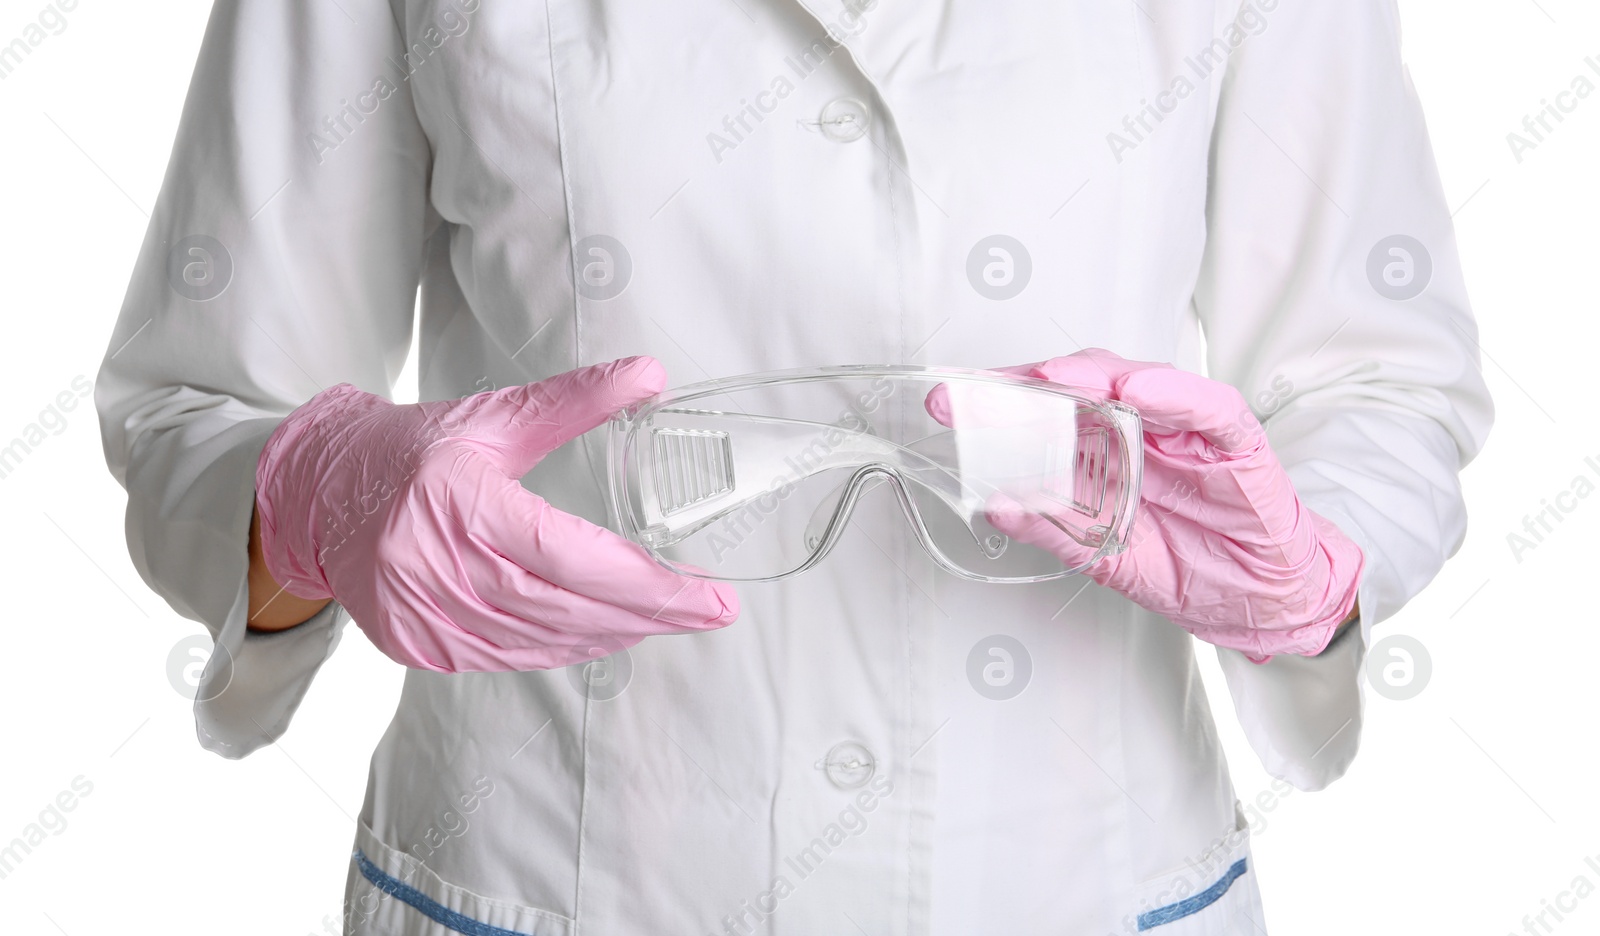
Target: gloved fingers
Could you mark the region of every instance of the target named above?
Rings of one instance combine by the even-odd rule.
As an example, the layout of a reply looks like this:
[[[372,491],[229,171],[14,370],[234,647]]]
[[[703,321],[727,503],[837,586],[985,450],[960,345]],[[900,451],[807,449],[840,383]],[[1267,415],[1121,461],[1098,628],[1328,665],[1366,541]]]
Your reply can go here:
[[[1183,516],[1142,504],[1121,551],[1104,557],[1083,571],[1096,582],[1118,591],[1142,607],[1164,614],[1181,613],[1190,598],[1190,583],[1236,566],[1240,550],[1221,537],[1212,536]],[[1081,566],[1097,551],[1076,541],[1052,516],[1028,511],[1017,505],[1001,510],[992,500],[988,512],[990,524],[1016,540],[1050,550],[1070,568]]]
[[[1169,364],[1126,359],[1110,351],[1099,348],[1087,348],[1071,354],[1054,358],[1032,366],[1029,375],[1048,380],[1068,387],[1084,389],[1101,396],[1115,398],[1114,389],[1118,381],[1129,374],[1146,370],[1168,371],[1174,369]]]
[[[971,408],[970,400],[952,400],[948,385],[941,383],[934,387],[925,398],[924,405],[926,412],[935,420],[948,428],[954,428],[958,416],[965,417]],[[1032,371],[1038,364],[1025,364],[986,369],[993,373],[1021,377],[1033,376]],[[967,421],[964,417],[962,423]]]
[[[513,476],[525,475],[546,453],[606,422],[620,410],[661,391],[666,385],[666,372],[658,360],[645,356],[634,356],[572,370],[538,382],[490,391],[462,401],[451,410],[450,420],[481,445],[501,469]]]
[[[595,598],[563,588],[528,572],[503,557],[489,555],[476,562],[469,574],[470,591],[459,598],[460,607],[450,614],[464,628],[506,650],[529,650],[541,648],[564,651],[581,645],[624,642],[630,646],[648,636],[702,631],[731,623],[732,616],[687,626],[667,619],[666,615],[649,615],[618,606],[609,597]],[[562,665],[576,660],[565,660],[553,664]]]
[[[498,576],[476,576],[485,587],[442,589],[424,582],[391,580],[385,622],[374,630],[357,621],[385,654],[409,667],[440,672],[489,672],[543,670],[592,660],[596,646],[605,654],[633,646],[650,633],[631,614],[606,603],[565,592],[513,566],[503,558],[493,557],[504,567]],[[653,633],[667,633],[667,629],[657,626]],[[608,628],[619,626],[628,633]]]
[[[679,575],[656,563],[642,548],[611,531],[555,508],[508,477],[496,481],[485,478],[486,496],[477,502],[488,509],[472,509],[465,491],[453,499],[464,508],[456,513],[481,542],[526,571],[558,587],[606,603],[656,622],[657,630],[714,628],[734,621],[740,606],[732,585]]]
[[[985,520],[998,531],[1016,541],[1045,550],[1055,555],[1068,568],[1079,568],[1089,562],[1099,550],[1081,543],[1069,535],[1061,522],[1053,519],[1046,513],[1029,507],[1006,494],[1000,493],[991,496],[985,506]],[[1116,575],[1121,556],[1104,557],[1084,571],[1101,584],[1107,584]]]
[[[1223,484],[1193,483],[1182,475],[1174,486],[1163,487],[1158,470],[1147,482],[1138,517],[1163,529],[1164,549],[1173,572],[1185,579],[1215,580],[1220,576],[1240,587],[1248,581],[1252,590],[1258,583],[1254,578],[1275,568],[1302,567],[1316,544],[1307,534],[1310,528],[1274,509],[1262,514]],[[1137,542],[1142,531],[1137,523],[1133,540]]]
[[[1228,384],[1174,368],[1135,370],[1118,377],[1113,389],[1116,398],[1138,409],[1147,434],[1151,436],[1189,432],[1199,434],[1205,443],[1227,456],[1249,454],[1265,444],[1265,432],[1237,389]],[[1203,457],[1204,452],[1195,445],[1198,440],[1180,438],[1175,440],[1157,440],[1163,451],[1175,457]]]
[[[925,409],[932,418],[947,428],[964,430],[1036,427],[1044,432],[1060,428],[1064,411],[1068,409],[1069,401],[1035,394],[1019,396],[1015,388],[997,384],[970,382],[961,382],[956,384],[940,383],[927,394],[924,401]]]
[[[1082,390],[1090,397],[1111,398],[1114,381],[1126,373],[1145,368],[1165,368],[1171,365],[1127,360],[1105,349],[1091,348],[1045,361],[988,369],[994,373],[1048,380],[1070,389]],[[930,416],[943,425],[954,428],[959,421],[965,426],[991,426],[1012,424],[1003,411],[1004,397],[996,393],[995,406],[985,406],[982,389],[965,391],[969,396],[953,401],[947,385],[941,384],[928,394],[924,405]]]
[[[1159,510],[1190,522],[1201,528],[1252,541],[1259,541],[1266,536],[1265,522],[1278,516],[1275,510],[1265,517],[1244,494],[1226,462],[1195,463],[1186,459],[1173,460],[1147,450],[1142,488],[1140,511]]]
[[[1266,442],[1247,454],[1228,455],[1217,453],[1199,433],[1184,431],[1169,436],[1147,435],[1141,502],[1147,508],[1152,505],[1247,547],[1254,554],[1276,564],[1304,555],[1310,544],[1311,530],[1291,480]],[[1196,446],[1206,451],[1190,452],[1185,446]]]

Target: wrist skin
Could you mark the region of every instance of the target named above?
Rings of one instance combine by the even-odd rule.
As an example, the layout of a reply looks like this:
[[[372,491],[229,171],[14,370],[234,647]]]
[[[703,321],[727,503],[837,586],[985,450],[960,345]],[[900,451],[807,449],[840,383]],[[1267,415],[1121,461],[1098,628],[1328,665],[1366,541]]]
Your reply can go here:
[[[309,619],[322,610],[332,599],[309,599],[301,598],[286,590],[273,576],[267,567],[262,548],[258,512],[253,510],[249,533],[248,553],[249,557],[247,630],[258,632],[278,632],[295,626]]]
[[[1347,615],[1339,624],[1328,642],[1329,647],[1342,636],[1348,628],[1352,626],[1359,618],[1359,598],[1352,605],[1350,612]]]

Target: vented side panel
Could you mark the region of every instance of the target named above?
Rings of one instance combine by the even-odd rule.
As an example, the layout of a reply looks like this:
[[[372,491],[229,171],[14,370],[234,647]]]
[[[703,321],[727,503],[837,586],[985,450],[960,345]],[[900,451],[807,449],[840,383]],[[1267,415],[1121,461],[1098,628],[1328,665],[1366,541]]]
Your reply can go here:
[[[696,504],[732,491],[734,482],[730,441],[727,432],[665,428],[652,430],[655,488],[663,514],[668,515]]]

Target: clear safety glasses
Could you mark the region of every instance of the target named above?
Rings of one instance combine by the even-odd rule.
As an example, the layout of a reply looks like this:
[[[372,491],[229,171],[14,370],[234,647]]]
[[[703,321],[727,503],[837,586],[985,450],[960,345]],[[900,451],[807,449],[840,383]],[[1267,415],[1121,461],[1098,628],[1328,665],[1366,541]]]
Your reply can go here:
[[[920,545],[941,568],[964,579],[1000,583],[1038,582],[1069,575],[1124,547],[1134,519],[1142,468],[1142,429],[1137,413],[1121,403],[1103,401],[1046,381],[978,371],[911,366],[847,366],[767,373],[710,381],[663,392],[620,412],[608,426],[608,461],[614,519],[620,531],[669,569],[694,577],[740,582],[769,581],[797,574],[819,563],[840,539],[859,500],[879,487],[892,491]],[[1095,553],[1082,565],[1068,569],[1050,552],[1013,540],[989,523],[1008,510],[1037,513]]]

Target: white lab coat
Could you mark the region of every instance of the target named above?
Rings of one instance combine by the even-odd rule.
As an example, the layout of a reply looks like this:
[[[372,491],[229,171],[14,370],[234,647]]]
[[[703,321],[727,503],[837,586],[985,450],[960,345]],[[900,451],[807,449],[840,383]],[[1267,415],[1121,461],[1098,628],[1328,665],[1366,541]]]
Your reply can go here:
[[[138,571],[177,611],[205,623],[234,660],[226,691],[195,706],[201,744],[238,758],[278,737],[346,622],[338,606],[276,636],[245,632],[245,547],[256,455],[275,422],[320,389],[340,381],[388,394],[407,354],[419,281],[421,397],[447,399],[633,353],[660,357],[675,384],[767,369],[842,363],[1013,364],[1097,346],[1210,374],[1245,391],[1304,499],[1365,548],[1361,625],[1316,659],[1280,657],[1261,667],[1220,651],[1239,719],[1270,772],[1308,790],[1330,783],[1351,763],[1361,729],[1360,670],[1369,630],[1427,584],[1465,535],[1458,469],[1480,449],[1492,419],[1450,222],[1418,104],[1401,62],[1394,0],[1333,0],[1104,3],[781,0],[341,0],[337,3],[219,0],[207,31],[167,176],[96,388],[109,464],[129,492],[127,535]],[[375,753],[350,874],[348,926],[360,933],[506,932],[533,934],[869,933],[873,936],[1134,932],[1142,912],[1164,936],[1265,931],[1242,823],[1186,633],[1082,578],[1030,586],[978,586],[934,570],[883,498],[820,568],[789,582],[741,587],[742,618],[718,633],[649,639],[628,654],[632,680],[617,698],[584,700],[566,670],[494,675],[408,673],[396,717]],[[605,523],[603,450],[591,436],[554,454],[525,480],[558,507]],[[1395,233],[1415,237],[1432,259],[1428,288],[1410,300],[1383,296],[1367,274],[1373,245]],[[1032,671],[1022,694],[998,702],[976,691],[966,675],[974,646],[997,633],[1021,642]],[[1011,298],[985,298],[968,279],[973,246],[998,233],[1024,245],[1032,273]],[[202,295],[220,259],[172,249],[191,234],[216,238],[233,266],[220,295],[193,299],[172,286],[186,262]],[[589,249],[595,234],[617,239],[632,268]],[[1007,257],[980,252],[981,267],[1005,286]]]

